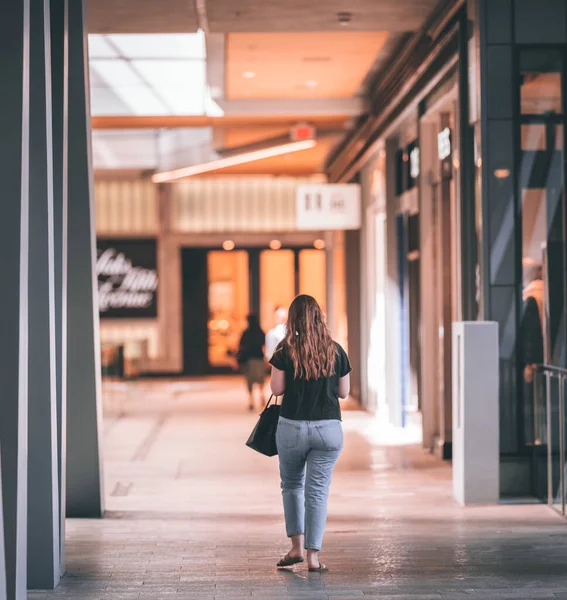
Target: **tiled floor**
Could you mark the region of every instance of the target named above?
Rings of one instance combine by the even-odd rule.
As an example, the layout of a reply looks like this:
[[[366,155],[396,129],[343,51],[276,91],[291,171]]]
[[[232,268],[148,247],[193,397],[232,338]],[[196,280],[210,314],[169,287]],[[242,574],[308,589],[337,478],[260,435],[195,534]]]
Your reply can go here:
[[[30,598],[57,597],[90,600],[182,598],[188,600],[293,599],[326,600],[369,596],[384,600],[567,598],[567,525],[542,506],[508,506],[461,510],[451,500],[450,469],[422,452],[420,448],[395,446],[391,435],[378,431],[374,421],[361,412],[345,412],[346,448],[337,467],[330,503],[330,517],[323,558],[331,570],[327,575],[307,574],[303,567],[291,572],[278,572],[273,565],[286,550],[276,459],[264,458],[243,446],[257,416],[245,411],[245,396],[232,379],[195,382],[158,382],[107,385],[105,432],[107,519],[68,522],[68,571],[57,591],[30,593]]]

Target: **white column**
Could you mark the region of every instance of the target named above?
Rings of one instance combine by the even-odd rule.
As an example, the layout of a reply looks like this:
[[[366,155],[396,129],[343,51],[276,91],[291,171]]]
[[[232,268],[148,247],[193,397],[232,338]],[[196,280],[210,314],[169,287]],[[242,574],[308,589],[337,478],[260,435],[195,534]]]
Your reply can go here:
[[[455,322],[453,327],[453,491],[455,499],[462,505],[497,504],[499,500],[499,354],[498,324],[491,322]]]

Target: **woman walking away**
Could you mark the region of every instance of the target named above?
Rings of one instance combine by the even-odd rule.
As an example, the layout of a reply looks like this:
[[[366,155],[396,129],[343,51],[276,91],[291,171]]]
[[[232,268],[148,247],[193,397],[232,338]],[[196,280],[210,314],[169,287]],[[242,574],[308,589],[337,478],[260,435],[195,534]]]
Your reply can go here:
[[[271,387],[274,394],[283,396],[276,438],[279,460],[286,530],[292,546],[288,554],[276,565],[281,568],[304,562],[304,548],[306,553],[309,572],[326,572],[328,568],[319,559],[327,516],[327,501],[333,470],[343,446],[343,435],[339,398],[345,398],[349,395],[351,366],[343,348],[333,340],[319,305],[311,296],[299,295],[290,306],[285,338],[278,347],[270,362],[272,366]]]
[[[249,396],[249,409],[254,411],[254,384],[260,386],[260,408],[264,403],[264,386],[266,371],[266,366],[264,360],[264,353],[265,335],[260,326],[257,315],[252,314],[247,317],[248,323],[248,327],[243,333],[239,343],[239,348],[237,356],[237,360],[245,375]]]

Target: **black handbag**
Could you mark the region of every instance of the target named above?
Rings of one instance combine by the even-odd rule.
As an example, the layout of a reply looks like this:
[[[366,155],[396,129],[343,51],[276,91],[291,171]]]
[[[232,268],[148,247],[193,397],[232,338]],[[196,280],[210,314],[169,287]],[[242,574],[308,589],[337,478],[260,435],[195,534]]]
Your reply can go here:
[[[246,444],[249,447],[266,456],[273,456],[277,455],[276,434],[280,412],[280,405],[277,404],[277,397],[275,404],[270,404],[274,397],[272,394],[266,406],[260,415],[259,419],[250,436]]]

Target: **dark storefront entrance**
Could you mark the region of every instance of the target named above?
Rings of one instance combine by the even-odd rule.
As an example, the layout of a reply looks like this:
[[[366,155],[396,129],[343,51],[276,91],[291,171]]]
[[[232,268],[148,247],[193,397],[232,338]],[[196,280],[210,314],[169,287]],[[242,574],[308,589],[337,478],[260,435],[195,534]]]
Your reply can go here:
[[[184,374],[199,375],[214,373],[229,373],[233,371],[234,360],[231,355],[236,350],[249,313],[258,313],[264,332],[272,328],[275,309],[279,306],[288,306],[298,293],[308,293],[316,297],[324,309],[326,292],[325,250],[311,247],[257,248],[235,249],[231,242],[225,242],[225,249],[197,248],[183,248],[182,253],[182,273]]]

